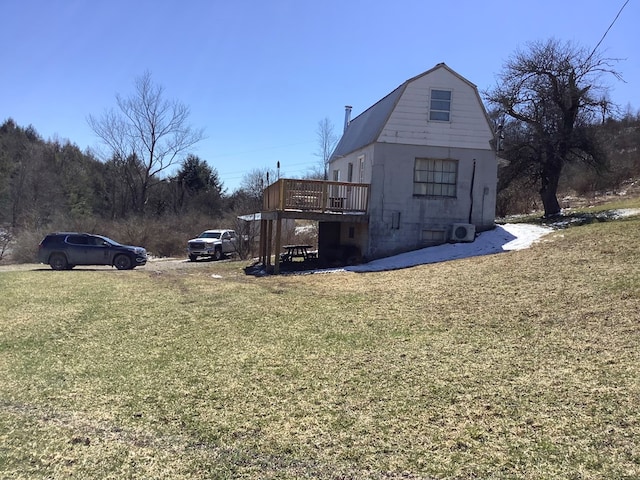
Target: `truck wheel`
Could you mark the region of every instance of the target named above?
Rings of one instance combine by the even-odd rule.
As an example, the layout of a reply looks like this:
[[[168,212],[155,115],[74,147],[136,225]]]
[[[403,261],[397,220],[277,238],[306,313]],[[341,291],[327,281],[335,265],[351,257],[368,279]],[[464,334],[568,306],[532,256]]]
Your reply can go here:
[[[216,248],[214,252],[213,258],[217,261],[222,259],[223,256],[221,248]]]
[[[197,259],[197,255],[190,254],[189,256],[189,260],[192,262],[195,262]]]

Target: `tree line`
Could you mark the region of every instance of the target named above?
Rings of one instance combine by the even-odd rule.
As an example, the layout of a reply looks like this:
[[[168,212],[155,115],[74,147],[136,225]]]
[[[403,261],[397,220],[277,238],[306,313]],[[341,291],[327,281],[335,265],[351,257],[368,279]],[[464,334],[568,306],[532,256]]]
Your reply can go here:
[[[225,196],[224,188],[216,170],[199,157],[189,154],[181,161],[175,174],[162,178],[154,174],[144,179],[145,165],[134,153],[125,157],[115,155],[106,161],[99,160],[90,152],[84,152],[69,141],[43,140],[33,126],[22,127],[9,118],[0,127],[0,225],[12,228],[36,228],[65,223],[81,223],[89,219],[124,220],[131,218],[155,218],[173,215],[200,214],[215,218],[230,210],[249,210],[258,207],[257,192],[240,190]]]
[[[116,154],[104,161],[89,151],[82,151],[70,141],[44,140],[33,126],[22,127],[10,118],[0,124],[0,258],[9,241],[25,236],[30,237],[24,241],[32,248],[48,230],[82,230],[110,235],[120,241],[147,245],[155,254],[170,255],[183,252],[186,237],[207,228],[236,226],[237,216],[260,211],[265,176],[267,171],[258,169],[247,173],[238,190],[228,194],[216,170],[198,156],[188,154],[178,163],[170,175],[149,174],[145,162],[134,153],[123,157]]]

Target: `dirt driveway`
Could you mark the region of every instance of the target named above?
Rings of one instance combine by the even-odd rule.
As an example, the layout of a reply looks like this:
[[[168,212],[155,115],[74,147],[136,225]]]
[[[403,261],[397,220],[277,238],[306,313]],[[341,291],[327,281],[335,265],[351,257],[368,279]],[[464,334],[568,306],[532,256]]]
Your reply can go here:
[[[145,266],[137,267],[136,270],[141,270],[162,271],[189,268],[196,268],[200,265],[209,263],[207,261],[195,262],[191,262],[184,258],[163,258],[159,259],[150,259]],[[4,265],[0,264],[0,273],[4,272],[17,271],[44,270],[50,270],[49,266],[44,264],[28,263],[26,264],[8,264]],[[107,266],[79,266],[74,269],[79,269],[88,268],[94,270],[111,270],[115,267]]]

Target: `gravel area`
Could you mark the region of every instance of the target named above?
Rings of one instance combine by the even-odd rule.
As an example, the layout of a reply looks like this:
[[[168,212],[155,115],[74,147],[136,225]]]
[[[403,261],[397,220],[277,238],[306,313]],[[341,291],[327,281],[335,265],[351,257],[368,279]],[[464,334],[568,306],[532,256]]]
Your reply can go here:
[[[136,267],[136,270],[144,270],[159,271],[176,269],[181,268],[195,268],[199,265],[208,263],[207,261],[191,262],[184,258],[162,258],[149,260],[145,266],[140,267]],[[4,264],[0,263],[0,273],[4,272],[13,271],[46,270],[51,270],[50,266],[43,264],[30,263],[24,264]],[[73,269],[111,270],[115,267],[107,266],[78,266]]]

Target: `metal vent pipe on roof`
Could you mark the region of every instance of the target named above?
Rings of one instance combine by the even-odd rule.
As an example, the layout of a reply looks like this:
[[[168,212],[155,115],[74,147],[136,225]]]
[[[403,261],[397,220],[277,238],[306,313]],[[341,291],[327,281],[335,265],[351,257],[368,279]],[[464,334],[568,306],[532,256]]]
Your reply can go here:
[[[345,132],[350,122],[352,107],[347,105],[346,107],[345,105],[345,111],[344,130]]]

